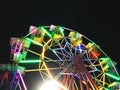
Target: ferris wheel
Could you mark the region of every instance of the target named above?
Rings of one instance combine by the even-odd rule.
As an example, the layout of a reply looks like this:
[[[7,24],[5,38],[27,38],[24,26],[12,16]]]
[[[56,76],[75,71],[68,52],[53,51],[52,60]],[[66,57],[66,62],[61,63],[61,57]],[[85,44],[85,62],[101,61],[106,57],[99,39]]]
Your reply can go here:
[[[38,72],[41,79],[41,88],[38,90],[110,90],[117,86],[120,81],[120,77],[118,72],[115,66],[116,62],[112,61],[108,55],[94,42],[82,34],[74,30],[65,27],[53,25],[50,26],[41,26],[37,27],[35,26],[31,26],[30,25],[29,32],[26,36],[20,38],[12,37],[10,41],[11,49],[11,55],[10,59],[12,62],[13,60],[16,65],[25,67],[24,70],[19,68],[19,73],[20,75],[20,72],[22,77],[22,70],[27,73]],[[24,85],[20,84],[17,86],[23,90],[27,90],[27,85],[25,85],[24,81],[24,79],[22,79],[22,83],[24,83]],[[51,86],[47,86],[48,83],[51,83]],[[55,85],[56,83],[56,86],[52,86]],[[46,88],[49,87],[49,89]]]

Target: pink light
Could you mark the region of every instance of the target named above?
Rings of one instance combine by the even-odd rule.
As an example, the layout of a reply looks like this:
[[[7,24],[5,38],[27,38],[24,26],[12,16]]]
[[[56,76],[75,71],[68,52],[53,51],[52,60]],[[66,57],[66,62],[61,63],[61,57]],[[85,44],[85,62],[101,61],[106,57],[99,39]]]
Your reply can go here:
[[[22,48],[22,44],[21,42],[18,53],[19,55]]]
[[[26,86],[23,79],[21,75],[20,70],[18,70],[19,75],[21,79],[22,85],[23,83],[24,90],[27,90]]]

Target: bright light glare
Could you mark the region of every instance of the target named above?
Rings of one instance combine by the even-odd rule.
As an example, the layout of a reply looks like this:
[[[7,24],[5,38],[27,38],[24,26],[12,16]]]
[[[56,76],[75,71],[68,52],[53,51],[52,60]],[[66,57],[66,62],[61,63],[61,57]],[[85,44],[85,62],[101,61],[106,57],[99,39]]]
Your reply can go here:
[[[45,83],[44,83],[42,87],[41,86],[40,90],[59,90],[57,84],[56,85],[55,81],[49,81]]]

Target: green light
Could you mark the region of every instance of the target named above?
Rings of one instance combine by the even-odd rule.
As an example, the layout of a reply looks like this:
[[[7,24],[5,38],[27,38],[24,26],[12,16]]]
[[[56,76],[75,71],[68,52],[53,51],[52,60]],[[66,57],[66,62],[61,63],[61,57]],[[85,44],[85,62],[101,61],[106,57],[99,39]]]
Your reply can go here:
[[[43,45],[29,38],[26,38],[27,40],[32,42],[40,46],[44,46]]]
[[[93,43],[90,43],[92,44],[88,47],[91,47],[95,45],[94,41]]]
[[[62,35],[64,36],[64,29],[60,26],[59,25],[59,29]]]
[[[109,88],[105,88],[105,90],[111,90]]]
[[[31,43],[31,41],[24,39],[23,38],[24,47],[25,47],[29,48]]]
[[[53,37],[52,36],[44,27],[40,27],[42,30],[46,32],[49,37]]]
[[[20,62],[18,61],[22,60],[23,56],[22,54],[14,54],[14,58],[13,56],[14,61]]]
[[[105,58],[100,58],[100,60],[106,60],[106,61],[110,60],[110,58],[104,57]]]
[[[47,62],[54,62],[51,60],[36,60],[32,59],[34,60],[23,60],[18,62],[21,63],[34,63]]]
[[[102,58],[98,59],[101,60],[101,64],[104,65],[102,64],[110,63],[110,59],[105,57],[106,58]]]
[[[105,73],[106,75],[116,80],[120,80],[120,77],[118,77],[109,73]]]
[[[25,50],[22,54],[24,60],[26,58],[27,54],[27,52]]]
[[[18,62],[20,63],[38,63],[43,61],[40,60],[24,60],[22,61]]]

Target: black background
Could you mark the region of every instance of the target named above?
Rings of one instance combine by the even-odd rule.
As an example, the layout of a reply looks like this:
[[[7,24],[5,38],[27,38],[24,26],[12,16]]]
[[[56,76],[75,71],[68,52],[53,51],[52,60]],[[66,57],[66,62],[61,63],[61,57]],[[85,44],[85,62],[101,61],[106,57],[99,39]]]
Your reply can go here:
[[[36,26],[43,25],[51,25],[51,24],[55,25],[59,25],[73,29],[80,32],[99,45],[103,51],[105,51],[110,58],[118,63],[119,70],[120,68],[119,63],[120,55],[119,57],[120,48],[119,37],[120,39],[119,26],[119,22],[117,22],[119,16],[118,13],[118,7],[117,2],[109,1],[97,1],[77,0],[55,0],[57,1],[49,0],[8,0],[10,1],[5,1],[1,8],[2,8],[1,13],[1,27],[3,27],[0,31],[0,61],[1,63],[5,63],[9,62],[10,52],[10,47],[9,43],[10,37],[19,37],[23,36],[27,34],[30,26],[32,25]]]

